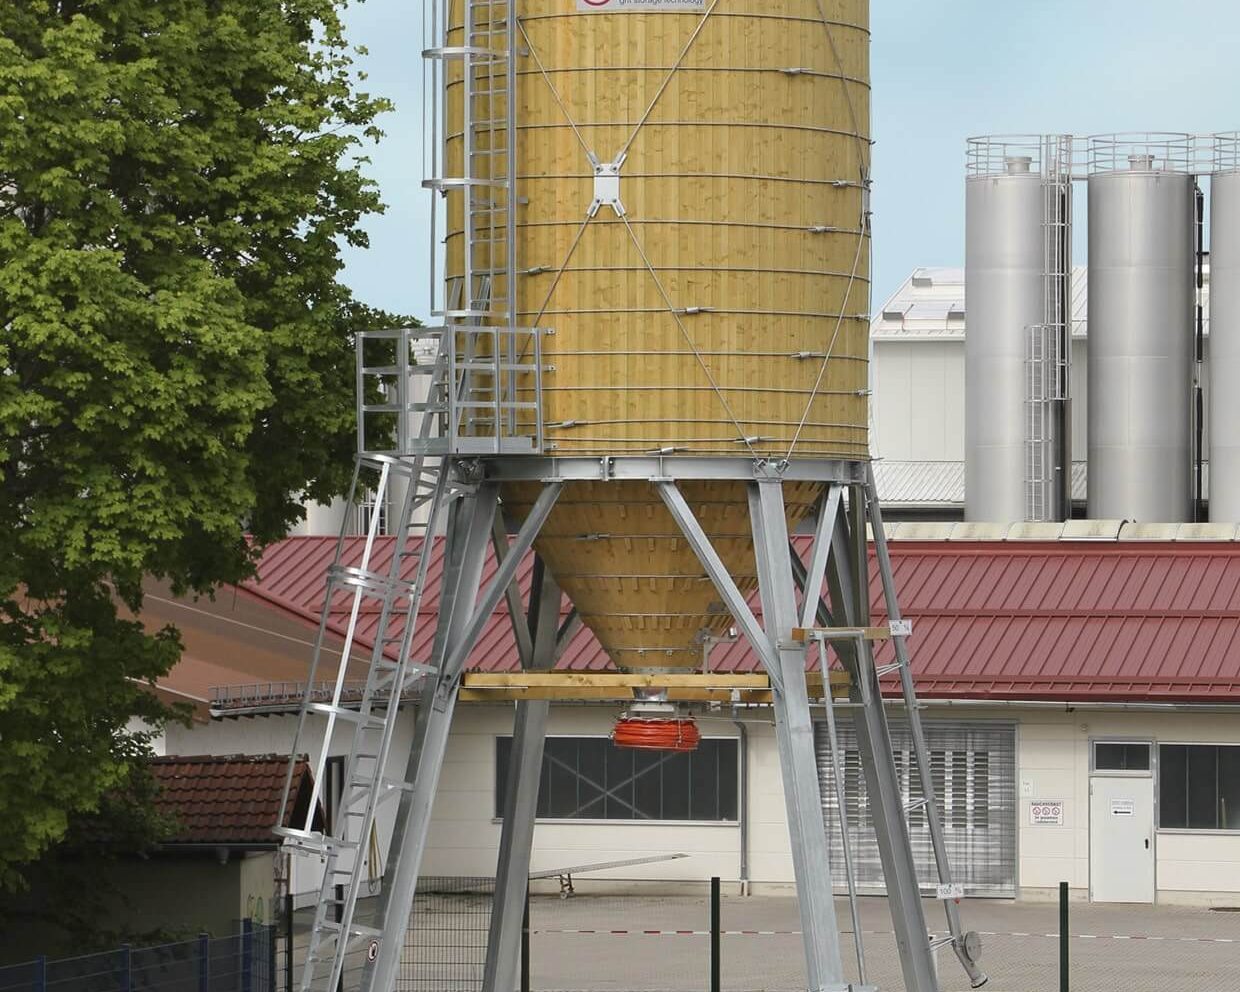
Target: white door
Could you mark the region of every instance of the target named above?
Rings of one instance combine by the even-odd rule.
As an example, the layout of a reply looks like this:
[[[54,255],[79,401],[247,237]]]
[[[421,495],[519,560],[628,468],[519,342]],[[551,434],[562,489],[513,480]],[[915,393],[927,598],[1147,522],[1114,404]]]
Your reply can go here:
[[[1096,902],[1153,903],[1155,887],[1153,777],[1096,777],[1091,777],[1090,854],[1091,899]]]

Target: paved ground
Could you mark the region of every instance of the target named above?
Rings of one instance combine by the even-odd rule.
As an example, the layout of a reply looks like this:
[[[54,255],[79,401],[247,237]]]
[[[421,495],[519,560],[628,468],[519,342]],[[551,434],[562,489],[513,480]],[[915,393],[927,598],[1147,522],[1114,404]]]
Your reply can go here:
[[[709,935],[697,932],[709,930],[708,903],[702,898],[595,897],[579,894],[568,900],[536,897],[531,908],[532,986],[540,992],[567,990],[586,992],[688,992],[708,987]],[[1071,983],[1072,992],[1235,992],[1240,989],[1240,914],[1196,909],[1072,905]],[[725,933],[722,944],[724,987],[727,992],[787,992],[805,988],[799,922],[792,898],[725,898],[722,910],[724,931],[759,931],[756,934]],[[984,934],[983,963],[993,992],[1055,992],[1058,988],[1058,913],[1056,905],[974,899],[962,905],[967,926]],[[871,897],[862,901],[862,930],[870,981],[886,992],[903,989],[885,900]],[[949,951],[941,951],[940,974],[944,992],[968,989],[963,971]],[[927,902],[927,918],[932,927],[942,925],[942,907]],[[856,978],[856,965],[851,937],[846,937],[844,951],[850,959],[849,978]],[[838,905],[841,922],[849,919],[846,902]]]

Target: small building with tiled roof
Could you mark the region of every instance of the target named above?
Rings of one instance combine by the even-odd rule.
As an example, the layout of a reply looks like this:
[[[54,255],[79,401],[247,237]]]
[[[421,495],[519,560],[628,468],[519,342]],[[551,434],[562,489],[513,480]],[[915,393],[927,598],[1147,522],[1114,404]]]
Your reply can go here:
[[[146,858],[121,860],[109,868],[117,894],[115,914],[131,932],[229,935],[238,932],[242,920],[269,924],[277,918],[277,900],[283,891],[287,860],[272,829],[279,817],[289,768],[287,754],[180,754],[156,757],[149,764],[156,787],[154,807],[168,824],[168,832]],[[309,763],[304,757],[294,764],[284,822],[304,816],[311,800],[313,781]]]
[[[279,816],[289,769],[287,755],[271,753],[193,754],[158,756],[148,762],[154,788],[152,802],[163,832],[147,850],[135,851],[126,833],[116,838],[102,831],[117,821],[105,816],[90,842],[67,857],[92,857],[88,869],[68,876],[91,885],[90,911],[98,916],[100,931],[128,935],[138,947],[184,941],[203,933],[222,939],[242,933],[246,919],[253,925],[274,925],[281,914],[279,899],[285,890],[287,860],[272,829]],[[60,958],[81,953],[80,934],[74,925],[59,926],[59,917],[45,901],[46,893],[64,886],[53,861],[34,866],[36,873],[27,892],[10,894],[15,908],[4,933],[12,946],[22,944]],[[286,821],[297,815],[303,822],[311,800],[313,781],[309,762],[304,758],[294,763]],[[266,954],[273,947],[267,931],[255,929],[253,952]],[[321,826],[326,810],[314,820]]]
[[[153,758],[149,766],[158,789],[154,804],[158,812],[174,824],[173,832],[162,841],[164,850],[183,851],[205,848],[224,858],[231,852],[270,851],[279,846],[272,827],[305,821],[314,785],[306,758],[295,762],[282,821],[279,816],[283,802],[289,762],[287,755],[232,755],[171,755]]]

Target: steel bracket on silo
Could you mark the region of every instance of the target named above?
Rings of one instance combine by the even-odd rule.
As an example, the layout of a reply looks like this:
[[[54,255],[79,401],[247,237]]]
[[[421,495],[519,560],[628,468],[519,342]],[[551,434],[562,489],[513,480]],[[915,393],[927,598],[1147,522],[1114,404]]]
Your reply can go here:
[[[628,154],[622,151],[615,159],[609,162],[601,162],[592,153],[590,157],[594,176],[594,196],[587,212],[588,217],[593,218],[603,206],[611,207],[617,217],[624,217],[626,213],[620,194],[620,171]]]
[[[671,454],[648,454],[601,457],[590,455],[499,456],[485,459],[486,479],[501,482],[602,481],[620,480],[651,482],[704,480],[715,481],[730,480],[751,481],[757,478],[755,462],[732,456],[690,456]],[[824,483],[859,484],[865,481],[864,464],[841,459],[805,458],[784,463],[774,477],[782,480]]]

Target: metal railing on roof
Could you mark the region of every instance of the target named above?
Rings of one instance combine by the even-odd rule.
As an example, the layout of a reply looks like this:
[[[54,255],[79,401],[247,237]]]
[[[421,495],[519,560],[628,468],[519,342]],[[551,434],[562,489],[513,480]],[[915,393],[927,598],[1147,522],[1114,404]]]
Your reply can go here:
[[[307,683],[303,681],[274,681],[258,683],[212,686],[209,690],[209,704],[212,712],[222,714],[252,711],[277,712],[285,710],[292,712],[298,711],[306,697]],[[345,681],[341,695],[341,702],[346,705],[360,703],[365,689],[365,681]],[[335,686],[334,680],[311,683],[310,702],[332,702]],[[402,700],[415,698],[418,683],[405,692]]]

